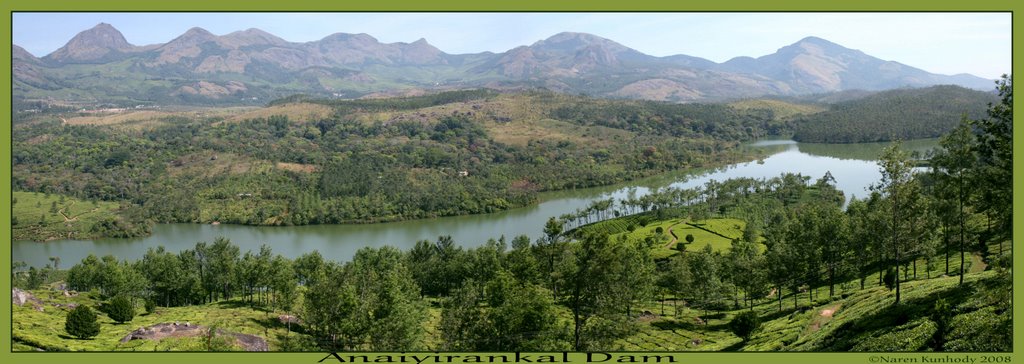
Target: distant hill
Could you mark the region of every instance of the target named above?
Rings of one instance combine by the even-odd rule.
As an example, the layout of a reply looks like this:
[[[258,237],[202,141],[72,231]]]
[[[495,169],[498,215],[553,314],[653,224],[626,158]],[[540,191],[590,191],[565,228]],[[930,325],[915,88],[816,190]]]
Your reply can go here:
[[[554,91],[604,97],[680,102],[724,100],[768,96],[788,96],[858,89],[871,90],[950,84],[982,89],[992,89],[992,81],[968,75],[941,76],[895,62],[885,61],[819,38],[809,37],[759,58],[739,57],[720,64],[698,57],[683,55],[655,57],[591,34],[563,32],[530,45],[517,47],[501,53],[447,54],[422,39],[409,43],[383,43],[368,34],[335,33],[313,42],[293,43],[256,28],[218,36],[200,28],[193,28],[166,43],[143,46],[131,45],[115,27],[102,23],[75,36],[64,46],[40,59],[14,46],[14,96],[19,99],[122,104],[262,104],[270,100],[300,93],[341,98],[482,87],[501,89],[545,88]]]
[[[757,74],[785,82],[797,93],[815,93],[829,91],[852,90],[881,90],[905,87],[916,87],[941,84],[955,84],[971,88],[988,90],[993,88],[992,81],[975,77],[949,76],[934,74],[896,62],[882,60],[866,54],[858,50],[849,49],[821,38],[807,37],[791,45],[779,49],[776,53],[757,58],[741,57],[732,59],[722,64],[717,68],[725,71]]]
[[[998,101],[994,93],[977,91],[955,86],[946,85],[915,89],[900,89],[880,92],[849,101],[834,103],[828,111],[804,116],[797,119],[794,136],[795,140],[803,142],[846,143],[888,141],[896,139],[913,139],[937,137],[953,129],[965,114],[969,118],[984,118],[988,103]]]

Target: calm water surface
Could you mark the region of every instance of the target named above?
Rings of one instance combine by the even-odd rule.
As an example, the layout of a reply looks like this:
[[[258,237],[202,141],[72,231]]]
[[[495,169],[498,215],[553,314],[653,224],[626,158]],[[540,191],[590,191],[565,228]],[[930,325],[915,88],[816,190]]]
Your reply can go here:
[[[317,249],[327,258],[346,262],[359,248],[391,245],[404,250],[410,248],[419,240],[436,240],[439,235],[452,235],[457,244],[468,247],[480,245],[489,239],[504,236],[508,239],[524,234],[534,238],[541,236],[543,224],[550,218],[584,208],[594,201],[613,197],[618,200],[632,195],[641,196],[655,189],[667,186],[686,188],[704,185],[707,181],[742,177],[771,178],[787,172],[804,174],[815,180],[830,171],[835,178],[838,186],[848,196],[865,197],[869,186],[879,180],[880,174],[875,161],[886,143],[854,144],[850,145],[797,143],[790,140],[762,140],[746,146],[763,150],[771,154],[761,160],[735,164],[715,170],[676,172],[613,186],[544,193],[536,205],[492,214],[450,217],[378,224],[297,226],[289,227],[261,227],[230,225],[160,224],[154,226],[152,236],[127,239],[64,240],[45,242],[17,241],[12,243],[12,261],[24,261],[31,266],[43,267],[51,256],[58,256],[67,268],[89,254],[100,256],[111,254],[123,259],[139,259],[150,247],[163,246],[172,252],[191,248],[199,241],[211,242],[219,235],[228,238],[244,252],[248,250],[257,251],[262,244],[269,244],[275,252],[292,258]],[[904,142],[904,148],[923,152],[937,146],[937,139]]]

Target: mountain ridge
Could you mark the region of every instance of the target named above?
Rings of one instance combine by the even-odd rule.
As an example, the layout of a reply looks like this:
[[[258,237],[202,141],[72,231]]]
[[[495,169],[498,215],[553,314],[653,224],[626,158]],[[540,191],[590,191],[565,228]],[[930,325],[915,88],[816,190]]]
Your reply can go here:
[[[761,57],[738,56],[721,63],[690,55],[651,56],[604,37],[586,33],[564,32],[498,53],[448,54],[421,38],[413,42],[382,43],[370,34],[333,33],[313,42],[291,42],[254,27],[218,36],[197,26],[165,43],[142,46],[131,45],[113,25],[101,23],[76,35],[59,49],[39,59],[15,48],[15,80],[25,87],[15,87],[16,96],[32,99],[54,97],[53,84],[101,99],[147,101],[162,103],[237,103],[246,100],[255,101],[301,93],[354,97],[407,90],[441,90],[464,87],[542,87],[561,92],[592,94],[596,96],[682,102],[718,100],[775,95],[795,95],[859,89],[872,90],[952,84],[978,89],[990,88],[993,81],[967,74],[937,75],[897,62],[883,60],[812,35]],[[134,79],[143,92],[132,92],[110,84],[110,75],[87,73],[69,75],[55,71],[69,64],[92,64],[117,65],[124,70],[116,77]],[[217,90],[226,88],[245,91],[202,93],[205,97],[181,98],[182,91],[201,82]],[[49,88],[35,87],[44,79]]]

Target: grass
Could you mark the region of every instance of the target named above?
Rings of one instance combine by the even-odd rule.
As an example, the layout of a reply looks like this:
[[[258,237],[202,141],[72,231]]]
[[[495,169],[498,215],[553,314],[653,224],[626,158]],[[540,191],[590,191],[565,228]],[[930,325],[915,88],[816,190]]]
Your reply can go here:
[[[675,316],[671,300],[666,303],[663,311],[660,303],[653,301],[637,309],[653,314],[654,319],[638,319],[640,328],[636,333],[617,342],[619,349],[627,351],[908,351],[929,350],[927,345],[935,333],[935,323],[930,320],[935,300],[942,298],[952,302],[951,330],[945,336],[958,346],[973,347],[984,344],[966,334],[996,325],[1003,318],[993,312],[996,308],[977,293],[980,287],[989,283],[996,275],[993,271],[966,274],[964,287],[958,286],[958,277],[947,277],[907,282],[902,286],[902,304],[894,305],[894,292],[869,283],[862,291],[857,285],[829,299],[825,289],[812,307],[808,305],[806,293],[798,294],[799,309],[793,309],[791,295],[785,295],[781,312],[773,299],[763,299],[752,308],[762,319],[762,328],[745,343],[728,330],[727,323],[737,314],[747,309],[730,310],[703,316],[701,310],[680,306],[679,315]]]
[[[751,99],[749,100],[743,100],[729,103],[730,106],[739,110],[760,109],[767,109],[772,111],[776,119],[785,119],[800,115],[806,115],[821,112],[826,110],[826,108],[816,105],[800,104],[778,100],[766,99]]]
[[[93,224],[105,218],[116,216],[121,208],[116,202],[88,201],[61,195],[14,191],[12,195],[14,203],[12,209],[12,218],[17,220],[12,229],[12,240],[29,240],[42,241],[68,238],[83,239],[95,237],[89,231]],[[56,211],[52,208],[56,205]]]
[[[138,314],[130,323],[117,324],[95,307],[100,303],[88,293],[67,297],[56,291],[41,289],[30,292],[44,302],[43,313],[33,309],[31,305],[20,306],[12,304],[12,341],[19,344],[13,350],[34,350],[38,348],[48,351],[206,351],[205,345],[201,337],[171,338],[158,341],[148,340],[134,340],[121,344],[120,339],[134,330],[160,323],[175,322],[217,327],[228,332],[251,334],[265,338],[271,350],[279,350],[283,339],[288,336],[297,337],[304,334],[289,331],[277,318],[280,313],[251,309],[240,301],[222,301],[209,304],[184,307],[158,308],[154,314]],[[82,340],[69,337],[64,330],[65,318],[69,309],[53,305],[58,304],[65,305],[69,303],[89,305],[97,315],[101,327],[100,334],[95,338]],[[141,301],[136,313],[143,312]],[[293,330],[299,328],[293,325]]]
[[[240,122],[248,119],[267,118],[277,115],[282,115],[288,117],[289,121],[300,123],[314,122],[320,120],[330,118],[334,111],[329,106],[306,103],[293,103],[262,108],[246,111],[229,117],[226,122]]]
[[[647,217],[636,215],[631,215],[596,223],[582,228],[588,231],[592,231],[609,235],[610,239],[627,239],[633,242],[645,242],[651,246],[653,259],[664,259],[679,253],[676,246],[678,242],[686,243],[686,235],[693,235],[694,239],[693,243],[685,244],[685,251],[699,251],[709,244],[714,251],[726,253],[731,249],[732,239],[742,239],[745,222],[739,219],[723,218],[710,219],[693,222],[680,218],[656,221],[647,221]],[[628,231],[629,225],[635,227],[632,232]],[[660,226],[662,233],[656,233]],[[674,238],[677,243],[671,243]],[[761,245],[762,252],[765,247]]]

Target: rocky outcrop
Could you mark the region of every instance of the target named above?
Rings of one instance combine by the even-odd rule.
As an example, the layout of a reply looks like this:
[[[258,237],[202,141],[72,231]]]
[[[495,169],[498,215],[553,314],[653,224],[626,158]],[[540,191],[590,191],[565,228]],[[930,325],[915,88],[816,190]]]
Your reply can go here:
[[[126,343],[133,340],[160,340],[170,337],[191,337],[209,335],[209,328],[201,325],[195,325],[188,322],[182,323],[174,322],[172,323],[162,323],[147,327],[141,327],[131,332],[120,340],[121,343]],[[267,341],[260,336],[238,333],[234,333],[219,329],[216,329],[216,335],[221,336],[230,336],[234,337],[235,344],[247,351],[269,351]]]
[[[24,306],[26,304],[31,304],[35,310],[40,311],[40,312],[44,311],[43,304],[42,300],[37,298],[29,292],[22,290],[18,288],[12,288],[12,304],[20,306]]]

